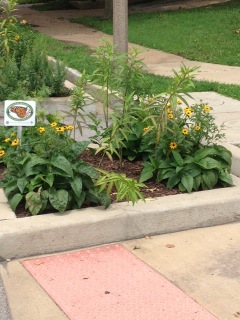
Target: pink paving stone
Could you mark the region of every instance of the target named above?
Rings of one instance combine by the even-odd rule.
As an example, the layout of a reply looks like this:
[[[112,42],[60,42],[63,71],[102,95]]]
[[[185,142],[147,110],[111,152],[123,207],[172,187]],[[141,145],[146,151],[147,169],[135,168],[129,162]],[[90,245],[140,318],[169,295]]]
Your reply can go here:
[[[22,261],[23,265],[56,303],[71,320],[158,320],[217,320],[217,318],[211,314],[183,292],[168,281],[153,269],[137,258],[121,245],[110,245],[101,247],[34,259]]]

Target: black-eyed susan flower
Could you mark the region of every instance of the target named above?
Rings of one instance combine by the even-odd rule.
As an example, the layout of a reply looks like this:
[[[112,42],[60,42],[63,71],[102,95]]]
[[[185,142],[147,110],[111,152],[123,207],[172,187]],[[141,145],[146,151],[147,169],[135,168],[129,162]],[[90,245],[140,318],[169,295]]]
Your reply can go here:
[[[168,109],[169,108],[171,107],[171,103],[169,101],[167,104]]]
[[[196,131],[198,131],[202,128],[200,126],[196,125],[195,128]]]
[[[11,144],[11,146],[18,146],[19,144],[19,139],[14,139]]]
[[[22,20],[21,23],[22,24],[26,24],[28,22],[26,20]]]
[[[172,110],[169,108],[168,107],[167,112],[168,114],[172,114]]]
[[[177,143],[175,142],[171,142],[169,146],[171,150],[172,149],[173,150],[177,148]]]
[[[12,142],[11,141],[11,139],[9,138],[7,138],[3,141],[6,143]]]
[[[64,127],[63,126],[61,127],[56,127],[56,132],[60,133],[64,132]]]
[[[36,130],[40,133],[44,133],[46,131],[44,127],[40,127]]]
[[[56,127],[57,126],[57,122],[53,122],[51,123],[50,124],[51,127]]]
[[[173,119],[174,117],[172,113],[169,113],[168,115],[168,119]]]
[[[192,115],[192,110],[191,109],[187,109],[189,110],[185,111],[185,115],[189,117],[190,116]]]
[[[71,125],[67,126],[66,125],[66,130],[70,130],[70,131],[74,129],[75,128]]]
[[[204,111],[206,112],[210,112],[211,111],[211,107],[210,107],[207,105],[204,106]]]
[[[180,99],[177,99],[177,104],[180,104],[178,105],[182,104],[182,101]]]
[[[4,156],[5,152],[4,150],[0,150],[0,157]]]
[[[144,130],[142,131],[146,132],[152,129],[150,128],[152,127],[148,126],[142,129]]]
[[[12,132],[10,135],[11,137],[15,137],[16,135],[16,133]]]
[[[189,131],[187,130],[189,129],[184,128],[183,130],[182,128],[182,133],[183,135],[187,135]]]

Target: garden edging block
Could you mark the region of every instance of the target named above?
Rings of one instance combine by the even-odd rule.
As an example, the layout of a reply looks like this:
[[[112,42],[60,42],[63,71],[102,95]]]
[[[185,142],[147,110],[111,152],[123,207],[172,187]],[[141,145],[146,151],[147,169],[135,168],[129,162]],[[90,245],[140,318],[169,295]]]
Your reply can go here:
[[[51,214],[1,221],[0,240],[0,261],[4,261],[8,259],[17,259],[29,256],[45,254],[76,249],[137,238],[147,236],[182,231],[197,228],[207,227],[236,222],[240,220],[240,209],[239,205],[240,189],[240,178],[233,177],[235,186],[231,187],[197,192],[189,194],[181,194],[153,199],[147,199],[145,204],[141,200],[133,206],[127,202],[123,203],[113,204],[106,210],[100,207],[68,211],[64,214]]]

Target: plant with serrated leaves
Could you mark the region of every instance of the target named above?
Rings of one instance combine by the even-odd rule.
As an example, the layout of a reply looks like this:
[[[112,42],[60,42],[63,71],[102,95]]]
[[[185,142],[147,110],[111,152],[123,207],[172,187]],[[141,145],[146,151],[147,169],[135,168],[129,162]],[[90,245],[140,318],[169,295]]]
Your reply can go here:
[[[166,182],[167,188],[171,189],[176,187],[183,192],[192,192],[192,191],[212,189],[217,186],[222,186],[224,187],[232,185],[232,179],[230,174],[231,162],[231,153],[225,147],[218,145],[214,145],[210,146],[202,146],[193,154],[182,157],[179,151],[173,150],[172,151],[168,158],[152,158],[148,161],[144,163],[144,167],[140,176],[140,183],[154,178],[157,182]]]
[[[95,182],[95,186],[96,186],[100,187],[100,191],[102,191],[106,190],[109,197],[114,189],[116,192],[116,200],[117,202],[125,200],[129,202],[130,201],[134,204],[140,199],[144,201],[145,201],[144,197],[139,189],[145,186],[143,183],[138,182],[134,179],[130,178],[127,178],[126,175],[117,173],[110,173],[104,170],[100,169],[97,170],[101,173],[101,175],[97,181]]]
[[[15,156],[14,161],[6,160],[7,167],[6,172],[7,176],[0,182],[3,188],[13,212],[21,204],[34,215],[44,212],[58,211],[62,213],[67,210],[80,208],[86,203],[100,204],[106,207],[110,204],[110,200],[105,191],[99,190],[95,183],[99,177],[98,172],[90,165],[79,158],[81,153],[87,146],[89,142],[79,142],[70,145],[68,152],[69,156],[67,157],[59,152],[58,154],[42,157],[25,151],[20,148]]]

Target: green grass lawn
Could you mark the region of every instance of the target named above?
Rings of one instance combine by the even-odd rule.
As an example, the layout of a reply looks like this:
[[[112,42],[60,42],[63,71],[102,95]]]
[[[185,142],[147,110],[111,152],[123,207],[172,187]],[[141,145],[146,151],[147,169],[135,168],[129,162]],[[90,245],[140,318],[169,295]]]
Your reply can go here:
[[[157,49],[172,53],[177,54],[192,60],[222,64],[233,66],[240,66],[240,34],[233,31],[240,29],[240,0],[233,0],[226,3],[205,7],[186,10],[169,11],[148,13],[138,13],[129,15],[129,41],[138,44],[151,48]],[[82,17],[73,19],[71,21],[82,23],[100,30],[108,34],[112,34],[112,22],[104,20],[100,17]]]
[[[59,60],[64,62],[67,66],[75,69],[81,72],[84,70],[89,74],[93,72],[95,68],[95,58],[90,54],[92,53],[88,48],[78,45],[65,44],[57,40],[55,40],[47,36],[39,34],[38,36],[44,39],[47,54],[54,57]],[[240,100],[240,86],[236,85],[221,84],[216,82],[198,81],[194,81],[195,88],[191,91],[202,92],[213,91],[229,97],[231,97]],[[167,87],[170,85],[171,81],[170,77],[159,76],[151,74],[146,74],[147,79],[152,85],[153,89],[156,93],[160,93],[166,91]],[[40,39],[39,42],[43,42]]]

